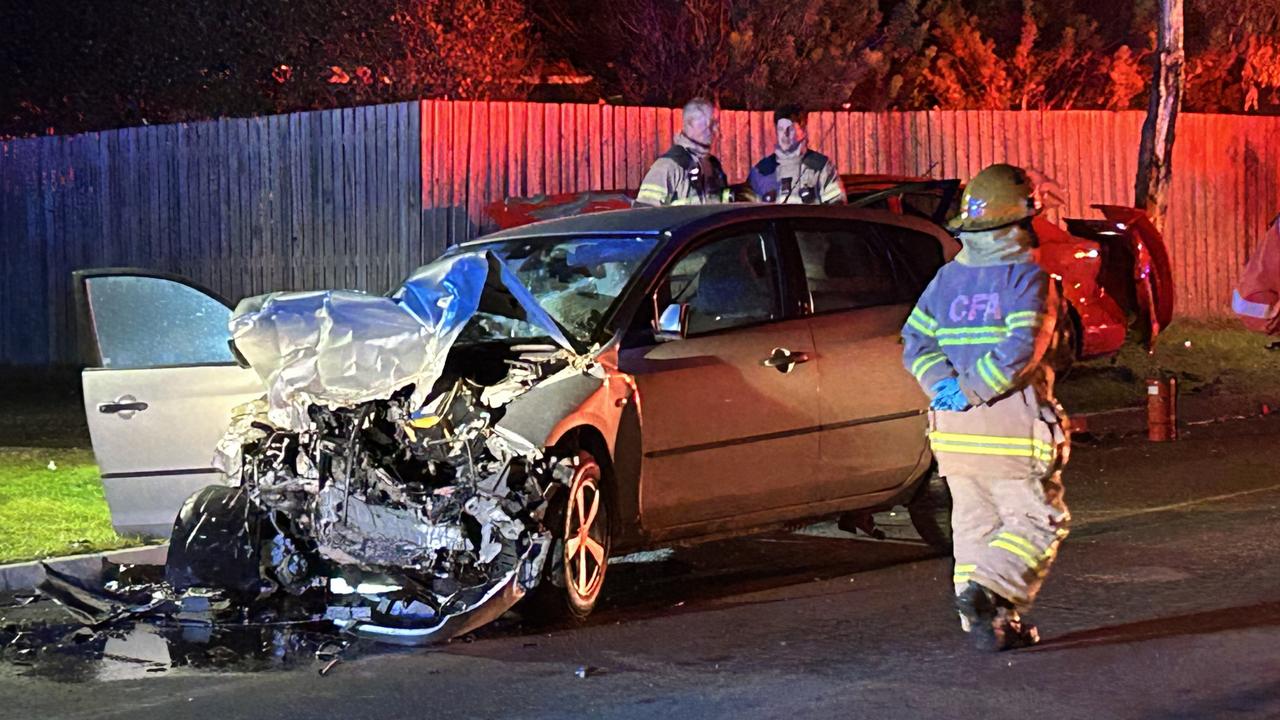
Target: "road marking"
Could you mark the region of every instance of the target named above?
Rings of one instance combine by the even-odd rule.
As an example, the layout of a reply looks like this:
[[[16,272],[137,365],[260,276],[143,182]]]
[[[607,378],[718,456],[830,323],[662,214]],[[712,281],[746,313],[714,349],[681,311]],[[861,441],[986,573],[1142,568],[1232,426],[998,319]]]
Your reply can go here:
[[[1202,504],[1227,500],[1262,493],[1280,490],[1280,483],[1267,487],[1213,496],[1161,506],[1126,512],[1122,511],[1114,514],[1097,513],[1094,519],[1077,525],[1079,527],[1086,527],[1097,522],[1117,520],[1180,509]]]

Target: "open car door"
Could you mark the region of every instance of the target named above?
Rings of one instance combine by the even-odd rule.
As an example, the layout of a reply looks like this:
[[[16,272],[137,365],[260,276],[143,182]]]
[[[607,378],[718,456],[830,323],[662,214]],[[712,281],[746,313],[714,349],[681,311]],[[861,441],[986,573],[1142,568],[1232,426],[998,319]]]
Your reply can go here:
[[[121,533],[167,537],[183,501],[198,489],[225,480],[210,464],[216,444],[228,426],[232,407],[264,394],[263,384],[252,370],[238,366],[229,346],[228,321],[232,310],[227,302],[184,278],[145,270],[101,269],[73,273],[86,366],[81,378],[89,430],[114,528]]]

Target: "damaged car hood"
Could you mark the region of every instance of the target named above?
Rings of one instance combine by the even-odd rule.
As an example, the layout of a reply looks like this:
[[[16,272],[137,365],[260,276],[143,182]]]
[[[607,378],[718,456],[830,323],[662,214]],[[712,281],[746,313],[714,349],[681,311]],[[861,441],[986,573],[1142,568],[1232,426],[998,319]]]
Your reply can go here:
[[[413,400],[420,404],[441,374],[449,351],[468,322],[479,312],[529,324],[566,350],[577,352],[563,330],[497,256],[488,252],[445,257],[416,271],[390,298],[351,291],[285,292],[247,298],[236,308],[229,323],[234,347],[267,386],[268,417],[275,426],[299,431],[307,425],[306,408],[311,404],[337,408],[390,397],[394,391],[411,384],[416,388]]]

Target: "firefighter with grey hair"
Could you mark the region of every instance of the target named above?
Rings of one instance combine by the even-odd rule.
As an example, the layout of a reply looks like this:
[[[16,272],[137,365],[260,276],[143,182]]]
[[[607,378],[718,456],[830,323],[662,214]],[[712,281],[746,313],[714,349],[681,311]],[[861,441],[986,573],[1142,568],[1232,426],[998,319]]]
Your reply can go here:
[[[682,130],[677,136],[672,147],[655,161],[645,176],[634,202],[633,206],[651,206],[701,204],[730,202],[731,194],[726,175],[719,161],[710,151],[719,132],[717,107],[705,98],[695,98],[685,105],[682,112]]]
[[[777,142],[774,153],[760,160],[749,173],[748,184],[756,199],[765,203],[794,204],[832,204],[845,203],[847,199],[842,182],[833,162],[825,155],[809,148],[807,129],[807,113],[796,104],[781,106],[773,113]]]
[[[949,222],[962,244],[961,252],[937,272],[903,327],[904,364],[931,397],[929,440],[939,468],[951,491],[955,600],[962,627],[981,650],[1004,650],[1036,644],[1039,638],[1036,628],[1021,617],[1032,604],[1068,531],[1069,513],[1063,501],[1061,474],[1069,455],[1069,424],[1054,396],[1054,369],[1060,353],[1071,352],[1065,334],[1069,320],[1058,284],[1037,264],[1031,219],[1042,210],[1042,195],[1030,173],[1012,165],[996,164],[981,171],[964,190],[959,214]]]

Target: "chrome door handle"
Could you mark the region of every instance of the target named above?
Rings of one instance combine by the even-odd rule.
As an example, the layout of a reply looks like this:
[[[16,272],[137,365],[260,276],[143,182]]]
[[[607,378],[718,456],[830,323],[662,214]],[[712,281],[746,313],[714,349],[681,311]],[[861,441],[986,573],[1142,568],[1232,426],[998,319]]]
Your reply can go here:
[[[778,347],[774,349],[768,358],[761,361],[762,366],[776,369],[780,372],[786,374],[792,371],[796,365],[810,361],[810,355],[806,352],[793,352],[785,348]]]

